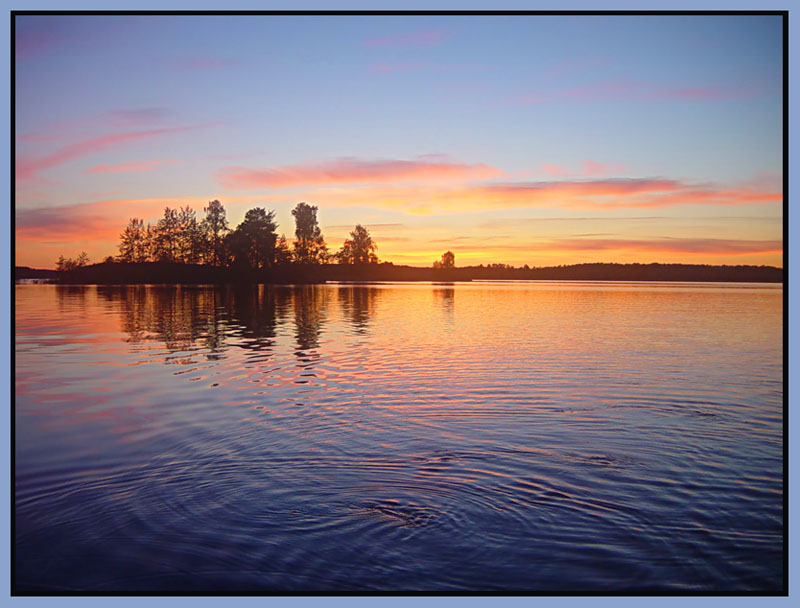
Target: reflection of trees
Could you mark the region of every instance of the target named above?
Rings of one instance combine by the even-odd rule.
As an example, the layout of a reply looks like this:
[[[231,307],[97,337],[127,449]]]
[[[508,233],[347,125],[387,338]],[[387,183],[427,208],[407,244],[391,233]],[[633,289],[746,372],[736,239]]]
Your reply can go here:
[[[129,336],[128,341],[135,343],[154,340],[163,342],[170,352],[194,350],[200,345],[208,350],[207,358],[219,358],[224,349],[224,333],[219,312],[219,304],[223,296],[219,289],[178,287],[174,286],[138,286],[111,286],[98,288],[99,296],[120,307],[122,315],[122,328]]]
[[[375,302],[380,291],[379,289],[373,287],[361,286],[340,286],[338,290],[338,298],[345,317],[349,320],[357,333],[365,333],[371,316],[374,312]]]
[[[278,317],[285,317],[289,303],[290,292],[262,285],[251,285],[235,287],[135,286],[98,286],[99,297],[105,299],[113,309],[121,311],[122,328],[131,343],[151,341],[163,342],[170,352],[203,350],[206,359],[220,359],[231,344],[250,350],[261,350],[273,347]]]
[[[448,313],[452,313],[454,308],[454,303],[455,289],[452,287],[442,287],[434,290],[435,296],[439,304],[444,311]]]
[[[319,338],[324,320],[324,312],[327,306],[328,291],[315,285],[306,285],[293,288],[293,300],[296,328],[296,340],[300,351],[319,347]]]
[[[230,297],[227,306],[233,320],[241,326],[241,335],[246,339],[238,345],[244,348],[258,350],[271,347],[275,336],[278,308],[282,308],[282,301],[286,298],[285,294],[277,292],[273,287],[262,285],[248,285],[238,287],[227,292]]]
[[[64,312],[72,308],[85,311],[86,307],[86,294],[89,287],[82,285],[56,285],[56,290],[57,300],[60,312]]]

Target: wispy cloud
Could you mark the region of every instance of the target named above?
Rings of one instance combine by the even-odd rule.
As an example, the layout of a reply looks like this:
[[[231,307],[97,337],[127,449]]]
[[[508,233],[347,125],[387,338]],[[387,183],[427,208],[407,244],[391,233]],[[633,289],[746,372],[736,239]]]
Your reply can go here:
[[[705,254],[732,255],[775,253],[781,253],[783,249],[783,242],[779,240],[760,240],[662,237],[655,239],[598,239],[594,238],[556,239],[537,246],[543,249],[556,249],[562,251],[618,251],[623,250],[649,252]]]
[[[134,141],[147,139],[159,136],[191,131],[203,128],[210,125],[195,125],[189,126],[135,131],[109,134],[85,140],[64,146],[41,158],[31,158],[17,157],[16,162],[16,179],[24,179],[33,177],[39,172],[62,164],[77,158],[89,156],[116,146]]]
[[[322,186],[344,184],[363,184],[450,180],[477,180],[494,178],[503,175],[502,171],[484,164],[467,164],[446,160],[436,160],[424,157],[417,160],[397,160],[393,159],[371,160],[348,158],[271,168],[255,169],[240,167],[229,167],[220,171],[217,176],[220,183],[226,188],[241,189],[285,188],[303,186]]]
[[[401,223],[363,223],[361,224],[370,230],[379,230],[389,228],[398,228],[405,227],[405,224]],[[351,230],[354,228],[354,224],[340,224],[336,225],[329,225],[325,226],[326,229],[335,230],[339,230],[344,229]]]
[[[364,44],[369,47],[373,48],[397,46],[429,46],[434,45],[442,41],[448,34],[445,30],[431,29],[390,36],[378,37],[365,40]]]
[[[75,139],[77,137],[86,137],[86,133],[93,133],[105,130],[112,130],[156,127],[172,114],[171,110],[165,107],[144,107],[140,108],[117,108],[98,114],[58,121],[40,126],[37,131],[23,133],[17,135],[17,142],[25,144],[35,144]]]
[[[175,158],[168,160],[155,160],[149,161],[131,162],[110,166],[105,164],[87,169],[86,173],[109,173],[132,172],[142,172],[151,171],[160,166],[174,164],[178,162]]]
[[[573,251],[596,252],[600,251],[681,254],[700,254],[735,255],[782,253],[784,243],[780,240],[723,239],[707,238],[656,237],[647,239],[576,238],[537,239],[524,242],[515,241],[508,237],[457,237],[453,239],[434,239],[427,242],[437,244],[452,241],[457,242],[456,254],[461,249],[465,250],[489,252],[493,251],[544,252],[569,252]]]
[[[717,215],[709,216],[657,215],[635,216],[624,216],[612,215],[602,216],[596,215],[594,216],[573,216],[510,218],[502,218],[481,223],[479,227],[483,229],[494,229],[520,226],[526,224],[537,224],[551,222],[562,222],[566,223],[577,222],[610,222],[615,223],[632,221],[659,222],[669,221],[673,222],[680,221],[695,224],[699,221],[709,220],[710,221],[760,222],[781,223],[781,217],[763,216]]]
[[[262,205],[266,202],[277,200],[277,197],[259,196],[224,197],[218,194],[207,197],[188,196],[133,199],[109,199],[56,207],[29,209],[15,209],[15,232],[17,240],[41,242],[117,242],[120,234],[130,218],[135,217],[146,219],[160,217],[165,207],[176,208],[187,204],[200,214],[209,200],[218,199],[223,201],[229,213],[229,220],[233,223],[238,221],[235,214],[231,214],[231,206],[241,203],[253,204],[257,203]]]
[[[485,211],[491,209],[515,208],[614,211],[621,209],[656,208],[683,205],[704,205],[723,206],[782,202],[781,190],[762,190],[750,187],[722,187],[711,184],[694,184],[663,178],[618,178],[609,179],[495,183],[485,183],[472,185],[396,184],[320,188],[306,192],[304,196],[318,202],[339,207],[356,206],[394,210],[417,215],[430,215]]]
[[[782,201],[782,193],[775,191],[761,191],[750,187],[722,188],[707,184],[688,184],[675,180],[659,178],[618,178],[614,179],[493,184],[482,187],[479,192],[496,199],[500,196],[510,205],[523,203],[532,207],[553,202],[562,207],[607,209],[628,208],[652,208],[692,204],[721,205],[735,205],[751,203]]]

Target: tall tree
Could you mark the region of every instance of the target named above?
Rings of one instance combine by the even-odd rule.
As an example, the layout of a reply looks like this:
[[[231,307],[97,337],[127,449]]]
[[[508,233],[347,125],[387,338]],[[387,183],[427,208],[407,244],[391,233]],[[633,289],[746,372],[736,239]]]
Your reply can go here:
[[[317,221],[317,207],[301,202],[292,211],[296,224],[294,250],[296,261],[309,264],[317,264],[325,262],[328,257],[328,250]]]
[[[148,233],[144,226],[143,220],[136,218],[131,218],[128,224],[120,236],[119,253],[119,259],[123,262],[143,262],[147,261],[148,255]]]
[[[375,252],[377,246],[369,234],[368,230],[358,223],[350,234],[351,238],[346,240],[341,249],[336,255],[340,262],[346,264],[358,264],[377,263],[378,259]]]
[[[274,253],[277,237],[276,230],[277,226],[274,220],[274,211],[268,211],[258,207],[247,211],[243,221],[235,230],[230,241],[234,256],[238,263],[247,263],[250,267],[259,268],[270,266],[274,263]]]
[[[180,224],[177,211],[166,207],[164,211],[164,217],[159,220],[154,229],[153,248],[153,257],[155,261],[164,262],[175,262],[179,260],[179,256],[180,248],[179,244],[180,236]]]
[[[203,237],[196,219],[196,212],[187,205],[179,209],[177,213],[177,250],[176,261],[187,263],[197,263],[202,257],[204,248],[202,243]]]
[[[206,215],[200,224],[207,241],[209,250],[209,259],[214,266],[220,265],[224,257],[224,240],[229,231],[229,228],[224,207],[219,200],[214,200],[209,202],[208,206],[204,208]]]

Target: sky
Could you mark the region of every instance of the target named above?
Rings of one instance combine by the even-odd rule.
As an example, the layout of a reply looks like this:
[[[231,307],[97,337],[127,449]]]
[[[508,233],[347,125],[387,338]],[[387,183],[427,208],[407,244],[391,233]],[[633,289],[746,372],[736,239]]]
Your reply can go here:
[[[783,50],[781,17],[759,16],[54,16],[34,15],[15,18],[15,264],[52,269],[59,255],[74,257],[85,250],[93,262],[118,253],[119,235],[132,216],[155,223],[167,207],[192,206],[201,218],[209,200],[220,199],[234,228],[252,206],[275,210],[279,233],[294,237],[291,209],[301,201],[317,206],[321,229],[331,250],[336,251],[357,223],[366,226],[377,243],[380,260],[425,267],[453,250],[457,266],[494,263],[539,266],[593,262],[638,262],[782,265],[782,142]]]

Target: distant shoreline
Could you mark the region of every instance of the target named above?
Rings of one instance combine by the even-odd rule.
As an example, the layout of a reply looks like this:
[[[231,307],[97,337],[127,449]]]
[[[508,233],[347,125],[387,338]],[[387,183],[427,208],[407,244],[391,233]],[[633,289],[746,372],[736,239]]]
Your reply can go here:
[[[748,266],[668,264],[626,264],[598,263],[536,268],[489,267],[475,266],[452,268],[419,268],[388,263],[356,265],[352,264],[335,264],[313,265],[289,264],[260,269],[232,268],[186,264],[146,262],[142,263],[101,263],[64,271],[15,267],[15,280],[34,279],[61,284],[315,284],[330,282],[462,282],[488,280],[562,280],[623,281],[712,282],[784,283],[784,269],[770,266]]]

